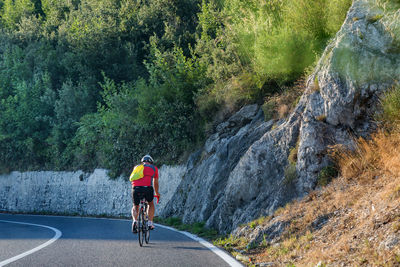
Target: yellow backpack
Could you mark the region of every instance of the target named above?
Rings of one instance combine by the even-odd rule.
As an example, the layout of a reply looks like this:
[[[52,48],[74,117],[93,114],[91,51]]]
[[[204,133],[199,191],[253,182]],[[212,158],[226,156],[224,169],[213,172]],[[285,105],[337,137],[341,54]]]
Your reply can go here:
[[[143,174],[144,166],[145,165],[141,164],[136,166],[135,166],[130,176],[129,180],[132,181],[140,179],[144,177],[144,172]]]
[[[135,166],[130,176],[129,180],[132,182],[132,181],[140,179],[144,177],[144,168],[145,166],[150,167],[154,170],[154,174],[152,175],[152,179],[155,175],[155,171],[156,173],[155,167],[153,165],[145,164],[141,164],[136,166]]]

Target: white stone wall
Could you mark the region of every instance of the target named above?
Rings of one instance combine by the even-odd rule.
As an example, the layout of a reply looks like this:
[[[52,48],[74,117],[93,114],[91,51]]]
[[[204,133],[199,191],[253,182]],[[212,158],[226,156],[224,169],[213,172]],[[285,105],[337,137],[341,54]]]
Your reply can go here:
[[[159,187],[161,198],[160,196],[160,201],[158,205],[156,205],[156,214],[159,213],[164,209],[171,198],[173,198],[175,193],[178,186],[182,180],[184,175],[186,172],[186,166],[167,166],[165,165],[160,168],[159,173]]]
[[[81,171],[73,172],[54,172],[50,171],[32,172],[15,172],[5,175],[0,175],[0,210],[12,212],[47,212],[86,215],[97,215],[130,216],[130,210],[132,205],[131,194],[131,187],[130,183],[120,178],[115,180],[110,180],[107,175],[107,171],[102,169],[96,169],[93,173],[87,174]],[[178,184],[185,170],[183,166],[164,166],[160,168],[160,193],[162,196],[162,201],[157,207],[157,212],[163,207],[173,195]]]

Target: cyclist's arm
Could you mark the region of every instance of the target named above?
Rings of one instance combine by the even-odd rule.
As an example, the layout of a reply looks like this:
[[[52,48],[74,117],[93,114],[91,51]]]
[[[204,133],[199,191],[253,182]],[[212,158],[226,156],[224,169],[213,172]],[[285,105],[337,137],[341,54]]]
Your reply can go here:
[[[156,196],[157,195],[159,195],[159,187],[158,178],[153,178],[153,183]]]

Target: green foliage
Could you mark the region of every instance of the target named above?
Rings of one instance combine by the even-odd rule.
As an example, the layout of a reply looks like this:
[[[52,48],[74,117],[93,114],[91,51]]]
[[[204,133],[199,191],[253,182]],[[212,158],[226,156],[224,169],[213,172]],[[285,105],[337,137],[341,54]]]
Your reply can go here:
[[[271,100],[266,102],[262,105],[262,109],[264,114],[264,120],[267,121],[268,121],[274,118],[275,109],[275,105],[276,105],[275,101]]]
[[[205,69],[193,59],[184,57],[182,49],[177,48],[169,52],[162,53],[153,43],[152,52],[153,61],[147,64],[149,75],[148,81],[142,79],[133,84],[124,84],[118,85],[107,77],[102,85],[103,90],[102,94],[104,105],[99,106],[99,116],[92,115],[84,117],[80,122],[75,141],[80,147],[77,151],[78,158],[87,158],[96,154],[102,165],[110,170],[110,176],[115,177],[123,173],[127,174],[135,161],[139,161],[143,154],[153,154],[159,164],[179,160],[186,150],[190,149],[192,145],[202,138],[201,121],[196,112],[193,99],[198,89],[205,85]],[[96,134],[105,138],[100,144],[96,144],[95,136]],[[92,148],[95,144],[97,148],[97,153]],[[100,124],[95,118],[99,119],[103,122]],[[87,136],[91,136],[88,140]]]
[[[54,103],[54,111],[55,115],[53,121],[52,135],[47,141],[53,148],[51,153],[54,160],[55,165],[60,168],[65,168],[72,165],[74,154],[73,156],[70,150],[73,150],[71,141],[74,137],[78,128],[78,121],[86,114],[95,111],[95,98],[90,93],[96,90],[87,84],[74,84],[71,80],[67,80],[62,86],[58,93],[58,98]]]
[[[325,186],[330,183],[333,178],[337,177],[338,173],[338,171],[337,167],[331,165],[325,166],[327,167],[322,168],[318,175],[317,182],[318,185],[321,186]]]
[[[181,153],[191,144],[195,143],[200,138],[201,128],[195,109],[193,99],[199,88],[203,87],[207,81],[204,76],[204,67],[192,59],[184,57],[182,49],[175,49],[169,53],[165,53],[161,54],[159,50],[155,49],[155,59],[152,64],[148,66],[150,76],[148,84],[142,83],[138,90],[138,110],[137,123],[142,126],[151,133],[150,139],[158,139],[158,146],[153,148],[159,156],[168,155],[170,159],[178,159]]]
[[[99,113],[90,113],[83,116],[78,124],[77,123],[78,128],[74,137],[73,138],[72,143],[75,148],[74,155],[74,165],[79,166],[82,170],[87,171],[93,170],[97,167],[99,162],[101,162],[101,158],[99,154],[100,148],[104,143],[100,141],[105,139],[103,138],[102,133],[104,126],[102,119]]]
[[[281,84],[294,80],[314,61],[326,42],[339,28],[350,0],[299,0],[248,1],[188,0],[133,1],[99,0],[2,0],[0,6],[0,170],[53,169],[60,170],[81,168],[87,171],[100,166],[109,169],[112,177],[129,172],[133,164],[144,154],[151,153],[159,164],[177,162],[203,140],[204,127],[210,124],[221,109],[232,111],[246,103],[262,101],[264,96],[273,94]]]
[[[400,126],[400,86],[395,86],[390,90],[383,95],[381,102],[381,106],[383,111],[378,118],[379,119],[383,120],[389,127],[393,127],[393,126],[397,127]]]
[[[170,217],[163,219],[165,218],[156,217],[155,220],[156,221],[159,223],[161,223],[165,224],[169,226],[176,227],[182,225],[182,219],[178,217]]]
[[[217,238],[217,239],[213,241],[213,244],[219,247],[223,247],[225,249],[230,252],[234,251],[234,248],[245,248],[245,247],[247,244],[248,243],[246,239],[242,237],[238,238],[230,234],[229,236],[223,237]]]
[[[75,136],[73,142],[76,146],[75,151],[76,165],[86,169],[96,168],[96,164],[104,167],[110,169],[109,175],[114,178],[123,172],[127,173],[134,163],[134,159],[139,159],[142,153],[140,149],[141,139],[145,132],[133,122],[137,114],[136,110],[137,102],[134,93],[134,88],[129,84],[122,84],[118,87],[113,80],[105,78],[102,88],[102,97],[105,105],[99,105],[97,113],[84,115],[78,124],[78,128]],[[78,159],[91,159],[85,161]]]
[[[222,29],[223,25],[223,17],[220,9],[215,1],[209,1],[203,0],[201,5],[201,9],[198,15],[198,31],[200,34],[201,40],[208,41],[215,39],[220,33]]]
[[[199,26],[201,38],[197,41],[195,50],[201,60],[207,63],[207,76],[213,80],[213,85],[202,90],[197,99],[199,109],[204,117],[209,118],[211,113],[215,113],[215,106],[230,106],[234,108],[245,103],[257,101],[264,96],[275,92],[276,88],[270,82],[280,85],[290,83],[303,75],[307,68],[313,65],[322,52],[328,40],[334,36],[342,24],[352,0],[336,0],[332,1],[324,0],[313,1],[307,0],[276,0],[264,2],[256,0],[247,1],[233,0],[224,2],[221,8],[213,1],[203,2],[202,9],[199,15]]]
[[[23,17],[27,17],[33,14],[34,14],[35,8],[35,7],[34,3],[30,0],[4,0],[4,3],[2,9],[1,16],[1,20],[4,26],[11,29],[16,29],[19,23]]]
[[[195,93],[203,84],[194,84],[202,79],[201,69],[194,60],[186,59],[185,53],[190,56],[189,43],[193,42],[196,29],[195,13],[200,9],[196,1],[183,0],[175,2],[167,0],[150,2],[82,0],[65,1],[57,0],[6,0],[1,2],[1,27],[5,30],[0,33],[0,89],[1,103],[0,135],[1,165],[6,169],[20,169],[40,168],[62,169],[81,168],[89,170],[98,167],[107,167],[116,175],[130,168],[134,160],[140,158],[142,153],[159,145],[154,142],[162,132],[160,158],[172,160],[178,157],[182,151],[201,136],[201,123],[196,122],[193,98]],[[151,36],[157,36],[160,57],[171,55],[172,60],[182,57],[181,61],[163,67],[172,69],[167,82],[161,80],[163,68],[156,67],[157,56],[152,55]],[[153,97],[146,97],[146,93],[139,90],[149,90],[148,95],[155,93],[157,104],[152,106]],[[152,123],[158,112],[165,115]],[[151,68],[158,69],[159,74],[151,73]],[[152,144],[144,140],[150,137],[154,140]],[[157,88],[160,84],[163,89],[158,94]],[[41,86],[39,77],[45,77]],[[173,150],[172,157],[168,156],[169,150]],[[34,108],[35,112],[28,112],[29,108]],[[173,140],[179,143],[176,147]]]
[[[296,146],[290,149],[290,154],[289,152],[288,160],[290,163],[295,165],[296,164],[298,159],[298,156],[299,142],[300,144],[299,139],[296,143]]]
[[[205,222],[197,222],[190,224],[185,224],[183,223],[181,218],[175,217],[171,217],[165,218],[155,217],[154,220],[155,222],[174,227],[175,228],[179,230],[186,231],[190,232],[197,235],[201,237],[204,237],[211,240],[215,240],[221,237],[215,229],[205,227]]]
[[[333,1],[320,0],[316,1],[303,0],[273,1],[260,5],[254,0],[248,6],[236,1],[231,1],[226,7],[233,18],[229,25],[237,39],[240,50],[240,55],[250,62],[254,71],[261,77],[274,79],[280,82],[290,81],[300,76],[308,66],[314,62],[317,55],[321,53],[328,39],[334,35],[343,22],[345,14],[351,3],[349,0]]]
[[[259,217],[260,218],[254,220],[247,224],[252,228],[253,229],[260,225],[264,224],[270,220],[272,218],[269,216],[263,216]]]
[[[298,176],[296,168],[296,164],[290,163],[289,163],[286,167],[284,171],[284,184],[286,184],[288,185],[292,183],[296,180]]]
[[[40,98],[44,91],[49,85],[49,77],[46,75],[33,77],[33,81],[29,84],[24,81],[16,81],[14,90],[8,97],[1,99],[0,112],[0,147],[2,152],[0,158],[0,165],[7,166],[11,162],[15,163],[18,168],[25,169],[27,165],[33,168],[37,168],[45,163],[43,160],[46,159],[46,147],[44,141],[49,135],[49,123],[45,120],[45,116],[52,108],[45,104]]]

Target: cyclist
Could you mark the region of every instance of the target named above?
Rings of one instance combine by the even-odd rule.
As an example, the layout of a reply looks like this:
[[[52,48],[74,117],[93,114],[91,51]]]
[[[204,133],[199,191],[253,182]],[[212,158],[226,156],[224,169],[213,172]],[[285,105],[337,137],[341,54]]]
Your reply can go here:
[[[159,190],[158,178],[159,178],[158,172],[158,168],[154,164],[153,158],[149,155],[145,155],[141,160],[141,162],[144,166],[143,173],[144,177],[137,180],[132,181],[132,201],[133,199],[132,216],[133,221],[132,226],[132,232],[137,234],[137,224],[138,214],[140,199],[140,195],[144,194],[145,198],[149,204],[148,209],[149,220],[148,225],[150,230],[154,230],[153,220],[155,209],[153,201],[153,198],[156,197],[158,202],[160,197]]]

